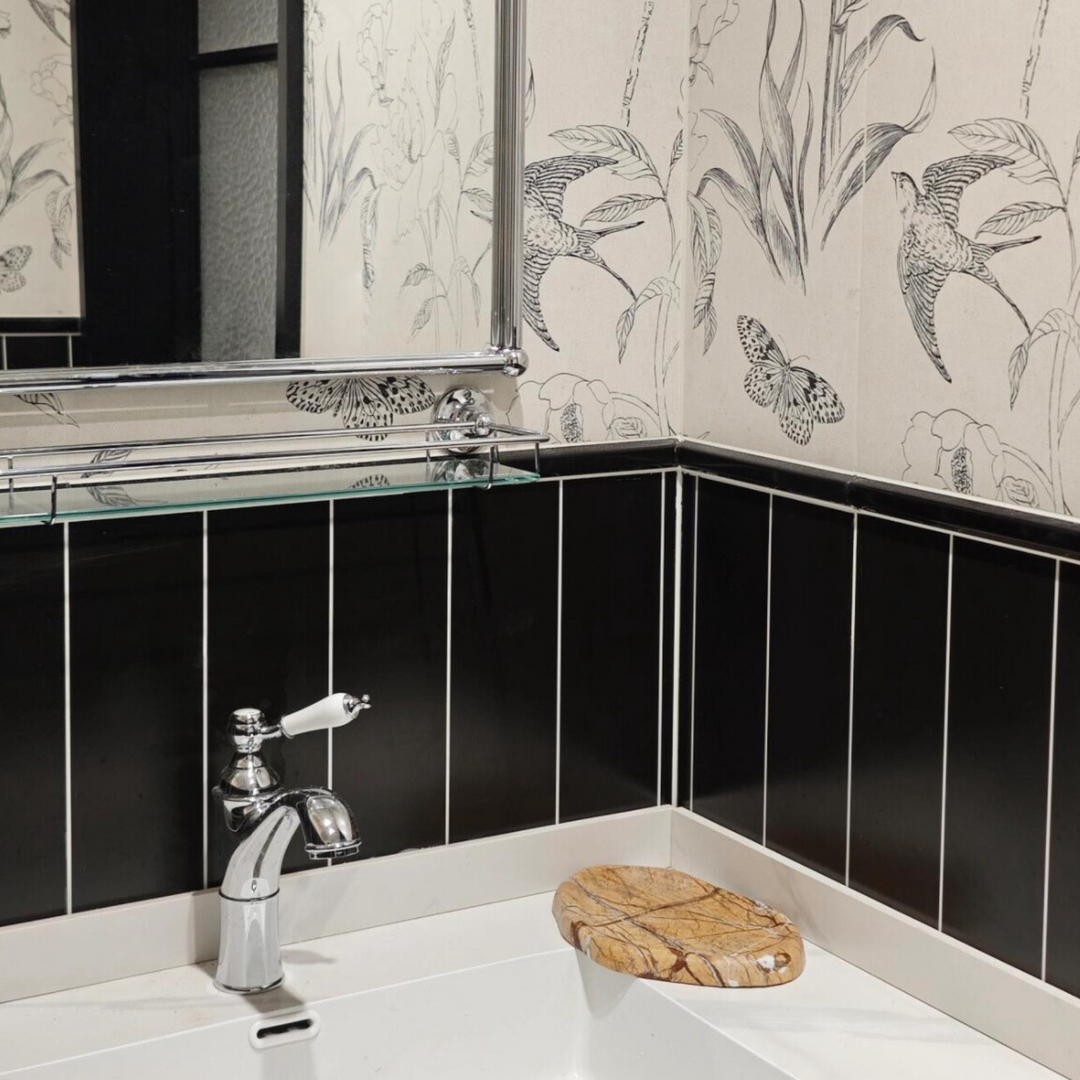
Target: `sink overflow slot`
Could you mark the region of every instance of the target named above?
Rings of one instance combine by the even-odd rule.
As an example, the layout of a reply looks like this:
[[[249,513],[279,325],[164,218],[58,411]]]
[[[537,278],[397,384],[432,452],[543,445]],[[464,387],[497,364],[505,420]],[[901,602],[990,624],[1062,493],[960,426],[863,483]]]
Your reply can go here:
[[[321,1020],[317,1013],[308,1011],[270,1020],[259,1021],[253,1024],[249,1032],[249,1042],[254,1049],[261,1051],[288,1044],[313,1039],[321,1030]]]

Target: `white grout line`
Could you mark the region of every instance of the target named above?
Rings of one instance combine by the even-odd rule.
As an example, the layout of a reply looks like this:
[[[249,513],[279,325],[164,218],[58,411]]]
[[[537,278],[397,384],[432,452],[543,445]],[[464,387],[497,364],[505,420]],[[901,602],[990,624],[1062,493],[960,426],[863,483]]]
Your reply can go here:
[[[201,786],[203,794],[202,801],[202,866],[203,888],[208,888],[209,802],[206,788],[209,782],[209,682],[208,678],[209,592],[209,572],[208,512],[203,510],[202,515],[202,770]]]
[[[666,585],[665,574],[666,552],[666,476],[662,476],[660,487],[660,548],[659,571],[659,624],[658,643],[657,762],[656,805],[660,806],[662,802],[664,704],[665,682],[664,678],[665,618],[665,597]]]
[[[693,813],[695,750],[696,706],[697,617],[698,599],[698,554],[700,483],[695,483],[695,505],[692,584],[691,669],[690,702],[690,747],[689,788],[688,807]]]
[[[74,367],[73,346],[73,335],[67,335],[67,365],[70,369]]]
[[[63,629],[64,641],[64,719],[65,819],[66,913],[71,914],[73,910],[72,797],[72,753],[71,724],[72,716],[71,701],[71,616],[70,593],[70,533],[69,524],[65,522],[63,526],[63,572],[64,604]]]
[[[562,710],[562,667],[563,611],[564,487],[560,481],[558,488],[558,529],[557,552],[557,630],[556,653],[556,736],[555,759],[555,809],[554,824],[560,824],[561,802],[561,732]]]
[[[538,484],[587,481],[608,478],[623,478],[670,474],[674,475],[682,471],[678,466],[668,466],[668,467],[634,470],[615,470],[607,472],[587,473],[559,476],[539,477],[529,482]]]
[[[954,538],[950,535],[947,586],[947,604],[943,735],[942,783],[941,802],[941,828],[939,870],[939,893],[938,930],[943,931],[944,882],[945,876],[946,803],[949,721],[949,704],[951,668],[951,639],[953,584]]]
[[[329,537],[328,588],[328,649],[327,692],[329,696],[335,693],[334,680],[334,631],[335,609],[334,603],[335,585],[335,500],[330,498],[328,511]],[[332,727],[327,733],[327,786],[332,790],[334,782],[334,735]],[[328,865],[332,865],[332,861],[328,860]]]
[[[852,810],[854,718],[856,621],[858,534],[859,513],[855,512],[853,526],[850,642],[849,679],[849,719],[847,769],[846,847],[845,860],[845,884],[850,886]]]
[[[7,338],[5,334],[4,336],[0,336],[0,359],[2,359],[2,369],[6,371],[8,367],[7,344]]]
[[[764,706],[764,737],[762,835],[761,844],[765,847],[767,838],[768,788],[769,752],[770,667],[771,659],[771,585],[774,497],[770,492],[769,499],[769,519],[767,549],[766,631],[765,638],[765,683]]]
[[[1042,919],[1041,964],[1041,978],[1045,981],[1047,977],[1047,954],[1052,820],[1056,713],[1056,692],[1060,599],[1060,577],[1061,565],[1059,560],[1055,568],[1055,574],[1050,686],[1050,714],[1046,824],[1044,863],[1044,889]]]
[[[452,635],[453,563],[453,489],[447,491],[448,498],[447,535],[446,652],[446,673],[445,702],[446,712],[445,729],[446,733],[445,762],[445,805],[444,840],[446,844],[450,844],[451,715]]]
[[[673,538],[674,548],[673,645],[672,727],[671,794],[671,806],[679,806],[679,769],[681,694],[681,640],[682,604],[683,504],[684,482],[683,474],[680,470],[675,475],[675,534]]]

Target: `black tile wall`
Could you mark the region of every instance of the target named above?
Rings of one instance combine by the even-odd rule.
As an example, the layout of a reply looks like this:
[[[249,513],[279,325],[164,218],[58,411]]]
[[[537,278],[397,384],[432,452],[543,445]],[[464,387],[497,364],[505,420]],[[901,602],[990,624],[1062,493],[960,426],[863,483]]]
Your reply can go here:
[[[861,515],[858,526],[850,852],[850,886],[930,924],[938,923],[950,542],[948,535]]]
[[[208,815],[208,885],[219,885],[235,844],[224,824],[221,808],[209,793],[232,753],[224,738],[225,726],[235,708],[259,707],[272,720],[325,696],[329,689],[329,579],[330,545],[329,502],[209,512],[207,516],[207,588]],[[292,740],[266,743],[265,758],[287,785],[326,785],[328,777],[328,737],[317,731]],[[292,840],[283,866],[288,870],[310,868],[299,830]]]
[[[701,481],[698,505],[697,546],[698,558],[695,647],[696,655],[693,758],[693,810],[760,843],[763,838],[769,535],[770,495],[712,481]]]
[[[697,509],[702,481],[696,476],[684,474],[682,489],[681,579],[679,585],[682,599],[679,618],[680,662],[677,674],[679,694],[677,751],[678,755],[676,804],[689,809],[691,793],[691,756],[694,666],[693,662],[694,596],[696,563]]]
[[[3,689],[0,729],[5,739],[0,761],[0,797],[4,807],[0,846],[0,925],[64,913],[66,908],[65,803],[65,739],[63,530],[33,527],[0,531],[0,685]],[[20,790],[32,791],[32,798],[15,797]]]
[[[665,805],[672,801],[672,767],[674,748],[674,723],[675,681],[677,674],[675,655],[675,637],[676,598],[678,591],[676,576],[678,537],[676,511],[679,488],[679,475],[674,471],[662,476],[664,505],[663,556],[663,586],[661,592],[661,600],[663,607],[663,657],[661,695],[662,709],[661,781],[660,802]]]
[[[560,819],[564,821],[655,805],[658,800],[660,690],[662,477],[653,475],[585,480],[563,484],[563,570]]]
[[[1055,568],[1052,560],[957,537],[954,541],[943,893],[943,929],[963,941],[1033,974],[1040,973],[1047,796]]]
[[[7,367],[9,370],[43,368],[68,367],[70,357],[70,336],[65,334],[56,335],[45,334],[21,336],[5,334],[4,347]]]
[[[1060,567],[1060,586],[1057,678],[1054,739],[1053,794],[1050,841],[1046,973],[1048,981],[1075,995],[1080,995],[1080,935],[1076,930],[1077,913],[1080,908],[1080,788],[1075,779],[1080,770],[1080,664],[1075,660],[1080,654],[1080,566],[1063,562]]]
[[[453,493],[453,580],[451,624],[450,839],[456,841],[554,823],[555,812],[558,537],[558,483],[542,483],[525,489],[509,488]]]
[[[853,514],[813,504],[774,496],[772,527],[766,839],[768,846],[834,878],[843,879],[846,867],[846,842],[853,545]]]
[[[442,843],[445,835],[446,716],[445,701],[446,677],[448,504],[446,493],[433,493],[337,502],[334,511],[334,685],[341,691],[370,694],[375,707],[333,734],[333,785],[354,811],[363,841],[362,855],[367,857]]]
[[[201,829],[204,789],[202,719],[202,516],[191,514],[70,525],[70,639],[72,875],[73,907],[79,910],[200,888],[204,879]]]

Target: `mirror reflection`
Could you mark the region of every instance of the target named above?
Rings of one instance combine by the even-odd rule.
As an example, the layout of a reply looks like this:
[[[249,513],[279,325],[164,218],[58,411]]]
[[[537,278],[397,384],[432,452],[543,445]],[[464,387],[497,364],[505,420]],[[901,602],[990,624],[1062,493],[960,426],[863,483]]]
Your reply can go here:
[[[0,360],[5,369],[281,357],[414,356],[484,348],[487,344],[490,296],[494,3],[490,0],[12,0],[0,17]]]

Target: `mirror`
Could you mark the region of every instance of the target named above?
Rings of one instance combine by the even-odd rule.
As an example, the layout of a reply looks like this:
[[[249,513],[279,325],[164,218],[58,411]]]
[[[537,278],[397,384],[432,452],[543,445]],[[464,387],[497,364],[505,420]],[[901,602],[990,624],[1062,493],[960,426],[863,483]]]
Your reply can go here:
[[[0,364],[5,370],[310,357],[426,356],[484,350],[490,341],[497,0],[13,0],[0,16]]]

